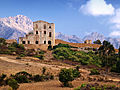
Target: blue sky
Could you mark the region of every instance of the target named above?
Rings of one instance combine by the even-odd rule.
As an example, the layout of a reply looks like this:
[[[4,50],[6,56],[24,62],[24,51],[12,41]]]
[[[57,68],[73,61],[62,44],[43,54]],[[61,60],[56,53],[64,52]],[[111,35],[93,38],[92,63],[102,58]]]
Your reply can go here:
[[[32,21],[43,20],[50,22],[55,23],[56,27],[56,32],[60,32],[71,35],[77,35],[81,37],[82,37],[92,32],[97,32],[103,34],[108,37],[108,36],[113,37],[120,37],[120,0],[0,0],[0,16],[1,18],[10,16],[23,15],[24,15],[30,18]]]

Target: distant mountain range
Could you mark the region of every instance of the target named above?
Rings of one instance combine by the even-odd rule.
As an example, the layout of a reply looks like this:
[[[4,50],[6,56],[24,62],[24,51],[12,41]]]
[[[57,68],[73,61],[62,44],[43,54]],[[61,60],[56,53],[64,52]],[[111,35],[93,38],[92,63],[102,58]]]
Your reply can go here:
[[[18,40],[19,37],[24,37],[25,35],[26,34],[31,31],[33,30],[33,24],[32,20],[31,20],[27,17],[22,15],[18,15],[14,17],[12,17],[0,18],[0,37],[7,39],[14,39]],[[120,38],[116,38],[106,37],[103,35],[96,32],[92,32],[91,34],[87,35],[83,38],[81,38],[75,35],[67,35],[60,32],[56,33],[55,37],[57,38],[55,39],[60,39],[68,42],[77,43],[82,43],[86,40],[88,39],[93,41],[98,40],[98,39],[102,41],[106,40],[110,42],[112,43],[110,44],[113,44],[115,48],[118,48],[120,45]]]

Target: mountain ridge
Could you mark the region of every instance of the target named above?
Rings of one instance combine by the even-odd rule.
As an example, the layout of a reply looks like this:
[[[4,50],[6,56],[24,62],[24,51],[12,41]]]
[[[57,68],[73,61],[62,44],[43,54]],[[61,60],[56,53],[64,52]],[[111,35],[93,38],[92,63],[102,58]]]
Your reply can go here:
[[[10,17],[0,18],[0,37],[7,39],[14,39],[18,40],[20,36],[21,37],[24,37],[25,35],[33,30],[33,24],[32,20],[30,20],[27,16],[21,15],[16,15],[18,16]],[[87,35],[82,38],[81,38],[76,35],[70,35],[64,34],[60,32],[59,32],[55,34],[55,38],[58,39],[60,39],[68,42],[75,43],[82,43],[86,40],[88,39],[92,40],[92,42],[99,39],[99,40],[103,41],[106,40],[110,42],[112,43],[110,44],[113,44],[115,48],[119,48],[120,44],[120,38],[116,38],[106,37],[102,34],[95,32],[93,32]]]

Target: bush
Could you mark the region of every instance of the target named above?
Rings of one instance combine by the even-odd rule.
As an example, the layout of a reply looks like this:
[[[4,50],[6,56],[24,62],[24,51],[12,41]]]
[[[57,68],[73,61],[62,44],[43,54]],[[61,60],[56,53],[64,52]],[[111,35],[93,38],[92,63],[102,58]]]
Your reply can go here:
[[[11,79],[8,81],[8,85],[14,90],[16,90],[20,87],[19,86],[16,80],[15,79]]]
[[[19,83],[28,83],[29,81],[29,80],[26,76],[22,75],[18,75],[20,76],[15,77],[15,80]]]
[[[24,54],[20,54],[20,57],[25,57],[25,55]]]
[[[14,75],[16,76],[13,76],[15,80],[19,83],[26,83],[30,82],[30,78],[32,78],[32,75],[24,71],[20,72],[19,72]]]
[[[80,67],[80,65],[77,65],[76,68],[77,71],[79,71]]]
[[[48,50],[52,50],[52,46],[50,44],[48,47]]]
[[[59,74],[59,81],[62,82],[65,87],[69,87],[69,83],[67,82],[72,81],[74,80],[73,71],[72,69],[64,69],[66,68],[62,69],[61,70]]]
[[[44,75],[46,71],[46,67],[43,67],[42,70],[42,74]]]
[[[91,69],[90,72],[91,72],[90,75],[99,75],[100,74],[98,70],[94,69]]]
[[[80,72],[76,69],[71,70],[73,71],[73,77],[76,78],[80,76]]]
[[[41,76],[37,74],[38,75],[34,75],[33,78],[33,79],[35,82],[44,81],[44,76]]]
[[[21,57],[17,56],[16,59],[21,59]]]
[[[35,55],[37,56],[33,56],[42,60],[44,59],[44,56],[42,55]]]
[[[2,74],[0,77],[0,86],[5,85],[5,82],[6,74]]]
[[[74,79],[80,75],[80,73],[75,69],[64,69],[66,68],[62,69],[61,70],[59,74],[59,81],[62,82],[65,87],[67,87],[71,86],[69,83],[69,81],[73,81]]]
[[[70,44],[65,44],[59,43],[58,45],[54,46],[53,45],[53,49],[60,48],[60,47],[71,48],[77,48],[69,45]]]

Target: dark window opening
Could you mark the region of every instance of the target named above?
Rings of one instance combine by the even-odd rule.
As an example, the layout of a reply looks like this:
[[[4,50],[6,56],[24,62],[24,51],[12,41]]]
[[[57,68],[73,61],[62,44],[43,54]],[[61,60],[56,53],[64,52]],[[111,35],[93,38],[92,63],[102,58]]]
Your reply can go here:
[[[30,41],[28,41],[28,44],[30,44]]]
[[[25,44],[25,41],[22,41],[22,44]]]
[[[38,34],[38,31],[36,31],[36,34]]]
[[[49,37],[51,37],[51,32],[49,32]]]
[[[47,41],[49,42],[47,43],[51,45],[51,41]]]
[[[38,41],[34,42],[37,44],[38,44]]]
[[[51,26],[48,27],[51,28]]]
[[[44,44],[46,44],[46,41],[44,41]]]
[[[46,29],[46,25],[44,25],[44,29]]]
[[[46,34],[46,31],[44,31],[44,34]]]

